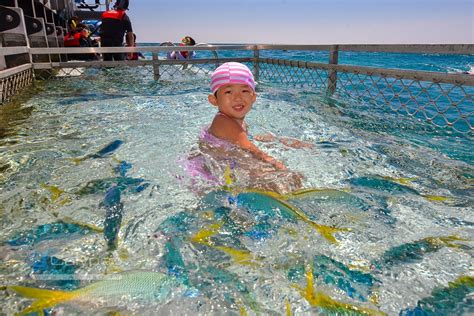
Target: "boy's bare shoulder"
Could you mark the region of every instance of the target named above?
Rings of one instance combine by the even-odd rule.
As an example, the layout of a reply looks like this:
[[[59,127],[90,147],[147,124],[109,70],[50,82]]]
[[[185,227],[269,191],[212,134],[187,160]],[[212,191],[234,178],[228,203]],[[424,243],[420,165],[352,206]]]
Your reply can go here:
[[[241,133],[244,132],[241,126],[234,120],[230,118],[220,115],[216,115],[212,122],[210,128],[209,126],[209,131],[215,136],[223,139],[232,140],[236,140]]]

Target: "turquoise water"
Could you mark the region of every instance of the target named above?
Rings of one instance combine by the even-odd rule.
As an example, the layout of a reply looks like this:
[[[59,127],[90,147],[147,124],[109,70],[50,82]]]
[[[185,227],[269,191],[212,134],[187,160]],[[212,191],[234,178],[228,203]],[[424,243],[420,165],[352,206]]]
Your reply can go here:
[[[258,144],[262,149],[285,162],[288,168],[304,175],[304,188],[317,188],[309,193],[276,198],[265,194],[238,190],[230,191],[191,179],[184,162],[190,153],[199,152],[198,137],[202,128],[211,122],[216,110],[207,102],[208,75],[190,69],[181,77],[155,82],[147,69],[86,70],[83,76],[36,83],[33,90],[1,108],[0,169],[1,262],[0,273],[4,284],[70,290],[84,287],[120,273],[138,270],[159,273],[145,280],[137,278],[122,287],[113,284],[102,291],[109,295],[99,302],[90,297],[79,303],[60,303],[54,310],[68,314],[104,314],[110,312],[145,314],[240,314],[274,314],[349,313],[359,308],[391,314],[468,314],[472,312],[473,182],[472,136],[456,133],[383,110],[370,111],[370,106],[340,97],[329,98],[313,89],[282,86],[259,82],[257,102],[247,118],[252,134],[270,133],[299,139],[314,144],[310,149],[291,149],[279,143]],[[0,293],[4,313],[12,314],[26,308],[32,302],[10,290]],[[333,304],[323,305],[311,299],[311,293],[318,297],[331,297]],[[245,182],[238,173],[234,175],[234,183]],[[144,282],[145,294],[134,282]],[[157,292],[146,291],[157,282]],[[333,228],[334,232],[324,235],[324,228]],[[227,165],[220,165],[215,170],[224,170]]]
[[[395,69],[420,70],[448,73],[460,73],[469,71],[474,65],[474,55],[468,55],[427,54],[401,53],[369,52],[349,52],[339,51],[338,63],[344,65],[375,67]],[[265,58],[278,58],[321,63],[328,63],[329,59],[329,52],[327,51],[271,50],[260,51],[260,57]],[[253,57],[253,51],[217,51],[219,57]],[[213,54],[209,52],[199,51],[199,58],[212,58]],[[138,46],[152,46],[157,44],[151,43],[139,43]],[[151,53],[147,56],[151,59]]]

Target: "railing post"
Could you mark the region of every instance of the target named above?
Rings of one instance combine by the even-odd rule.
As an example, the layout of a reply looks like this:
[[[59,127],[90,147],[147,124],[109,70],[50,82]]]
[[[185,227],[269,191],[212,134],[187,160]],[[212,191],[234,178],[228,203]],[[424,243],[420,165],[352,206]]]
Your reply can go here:
[[[254,49],[254,78],[258,83],[259,77],[259,50],[257,46],[255,46]]]
[[[335,92],[337,83],[337,72],[336,70],[331,68],[328,72],[328,94],[332,95]],[[332,45],[330,50],[329,57],[329,65],[337,65],[338,63],[338,45]]]
[[[0,53],[0,66],[0,70],[2,70],[7,68],[5,57],[4,55]],[[2,44],[3,41],[0,41],[0,47],[1,49],[3,47]],[[0,52],[2,51],[0,48],[0,51]]]
[[[158,59],[158,54],[157,52],[153,52],[152,55],[153,64],[153,68],[154,80],[159,80],[160,76],[159,68],[159,64],[157,63]]]

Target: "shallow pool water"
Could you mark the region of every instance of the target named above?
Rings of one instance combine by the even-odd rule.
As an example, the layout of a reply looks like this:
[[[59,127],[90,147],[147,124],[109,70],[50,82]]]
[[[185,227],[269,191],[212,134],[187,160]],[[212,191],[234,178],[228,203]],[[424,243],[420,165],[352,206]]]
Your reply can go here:
[[[438,314],[467,314],[472,312],[473,197],[472,137],[448,132],[383,111],[364,111],[355,100],[331,99],[313,91],[259,84],[257,101],[247,118],[252,134],[270,133],[299,139],[314,144],[314,148],[292,149],[277,142],[259,144],[263,150],[284,161],[288,168],[304,174],[304,188],[313,189],[283,196],[240,190],[229,180],[230,191],[192,181],[183,163],[191,151],[196,151],[200,130],[211,122],[216,110],[207,101],[207,76],[200,75],[192,80],[154,81],[138,70],[86,70],[86,76],[37,82],[33,90],[0,109],[1,124],[0,155],[1,276],[3,285],[20,285],[70,291],[99,283],[107,276],[121,276],[125,273],[154,272],[170,280],[155,293],[144,284],[159,284],[152,274],[107,284],[94,296],[59,303],[53,310],[79,314],[104,314],[112,312],[192,314],[215,314],[358,313],[412,314],[416,312]],[[29,306],[32,301],[9,288],[0,295],[4,313],[13,314]]]

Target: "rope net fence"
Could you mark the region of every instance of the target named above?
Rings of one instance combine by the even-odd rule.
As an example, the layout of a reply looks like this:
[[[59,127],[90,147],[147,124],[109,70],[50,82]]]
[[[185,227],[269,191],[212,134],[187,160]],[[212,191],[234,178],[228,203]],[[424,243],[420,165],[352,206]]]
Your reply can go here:
[[[71,62],[59,63],[47,69],[35,66],[35,79],[62,80],[69,78],[76,80],[87,77],[104,77],[116,82],[123,81],[133,82],[137,85],[158,81],[173,81],[171,82],[201,80],[203,84],[208,81],[211,73],[217,66],[227,61],[237,61],[245,63],[253,72],[258,82],[283,87],[304,88],[333,98],[346,99],[368,111],[373,110],[389,111],[412,118],[417,121],[429,123],[438,128],[446,128],[464,134],[471,134],[474,130],[474,106],[473,97],[474,93],[473,76],[463,75],[468,80],[460,81],[448,74],[436,73],[431,77],[429,72],[422,72],[328,64],[296,61],[281,59],[261,58],[247,54],[252,51],[246,51],[247,55],[241,57],[207,58],[188,60],[173,60],[157,59],[132,62]],[[32,82],[33,72],[31,68],[12,75],[0,77],[1,103],[8,101],[12,96]]]

